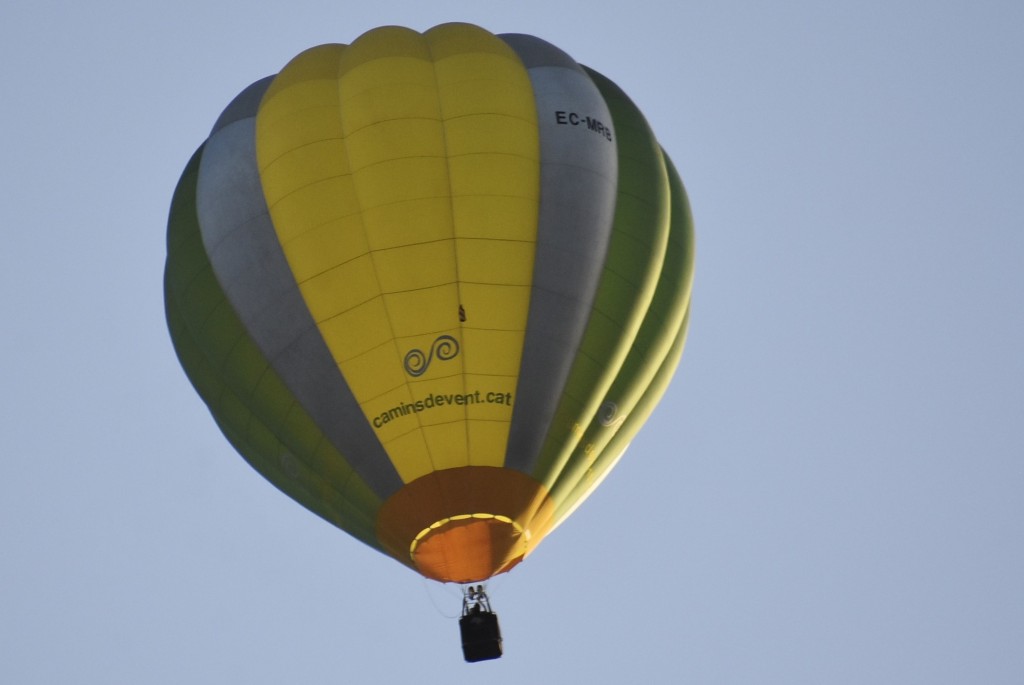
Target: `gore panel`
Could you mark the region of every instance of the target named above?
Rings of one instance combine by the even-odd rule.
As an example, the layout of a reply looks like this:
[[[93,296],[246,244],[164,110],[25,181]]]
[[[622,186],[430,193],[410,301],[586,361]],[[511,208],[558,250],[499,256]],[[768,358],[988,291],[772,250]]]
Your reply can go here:
[[[199,395],[204,399],[219,426],[239,452],[269,481],[315,513],[376,548],[372,525],[380,501],[334,450],[269,367],[268,363],[247,335],[214,276],[202,244],[196,217],[195,188],[201,152],[197,152],[185,171],[174,194],[168,228],[168,257],[165,272],[165,303],[168,325],[178,358]]]
[[[532,474],[550,489],[577,449],[587,426],[594,420],[606,395],[625,362],[654,296],[666,252],[669,232],[669,192],[666,169],[660,149],[642,114],[617,86],[590,70],[586,70],[602,94],[612,114],[615,142],[619,160],[612,234],[590,317],[563,394]]]
[[[285,494],[315,514],[377,550],[383,551],[375,532],[376,513],[381,503],[358,477],[354,477],[338,454],[325,454],[328,444],[320,437],[321,450],[307,456],[302,449],[303,440],[297,445],[295,441],[295,431],[286,429],[280,433],[271,429],[257,413],[251,410],[252,401],[241,397],[233,392],[210,365],[199,343],[192,338],[173,299],[168,296],[167,309],[168,323],[179,359],[200,395],[206,399],[218,427],[236,450],[255,470]],[[293,424],[303,412],[297,410],[289,421]],[[316,432],[310,423],[303,432]]]
[[[669,239],[655,294],[631,349],[616,378],[603,399],[600,409],[585,431],[583,437],[551,491],[552,498],[560,506],[579,481],[593,474],[592,465],[603,455],[609,444],[632,414],[658,374],[670,376],[674,366],[666,372],[663,363],[676,342],[688,309],[694,264],[692,219],[684,189],[669,160],[665,158],[671,194],[671,213]],[[630,425],[639,428],[641,422],[632,421]]]
[[[251,114],[219,129],[208,139],[200,167],[197,195],[197,208],[203,240],[215,273],[237,315],[266,358],[337,449],[382,499],[390,495],[402,484],[333,361],[302,298],[281,250],[264,199],[255,159],[255,120]]]
[[[567,55],[539,38],[517,35],[502,36],[527,64],[537,106],[541,149],[541,191],[536,254],[527,331],[505,466],[528,472],[533,469],[562,395],[588,321],[608,248],[614,216],[618,163],[611,115],[598,89],[584,71]]]
[[[394,27],[370,31],[343,50],[309,51],[283,70],[264,99],[257,121],[258,157],[275,229],[302,295],[334,359],[401,478],[408,483],[432,471],[468,465],[502,465],[511,415],[511,399],[518,378],[532,274],[539,186],[537,123],[527,74],[511,49],[492,35],[469,25],[444,25],[424,34]]]
[[[624,454],[630,443],[653,411],[666,390],[678,365],[684,349],[688,331],[689,309],[668,353],[651,383],[646,389],[633,411],[626,417],[621,426],[601,452],[581,475],[571,488],[565,488],[559,500],[555,502],[556,510],[552,525],[552,530],[573,513],[603,480]]]
[[[221,114],[215,123],[211,131],[211,136],[226,126],[237,121],[253,117],[259,106],[261,100],[269,85],[273,80],[275,76],[268,76],[253,83],[236,96]]]

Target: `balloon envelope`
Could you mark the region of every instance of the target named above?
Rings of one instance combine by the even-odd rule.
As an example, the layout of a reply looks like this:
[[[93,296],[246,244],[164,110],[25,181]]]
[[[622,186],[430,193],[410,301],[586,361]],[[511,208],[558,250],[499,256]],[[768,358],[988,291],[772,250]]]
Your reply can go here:
[[[248,462],[277,487],[323,518],[431,579],[471,583],[508,570],[525,557],[602,480],[661,396],[678,362],[685,339],[693,266],[693,225],[683,186],[638,109],[615,84],[539,38],[517,34],[495,35],[469,24],[443,24],[422,34],[399,27],[375,28],[349,45],[322,45],[298,55],[280,73],[252,84],[231,102],[188,164],[174,193],[169,220],[165,296],[168,323],[178,358],[224,434]]]

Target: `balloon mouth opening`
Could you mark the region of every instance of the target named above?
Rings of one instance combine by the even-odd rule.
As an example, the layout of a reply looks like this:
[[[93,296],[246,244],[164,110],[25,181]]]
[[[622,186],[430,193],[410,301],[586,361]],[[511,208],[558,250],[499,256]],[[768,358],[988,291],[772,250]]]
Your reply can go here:
[[[458,514],[440,519],[422,530],[410,544],[409,555],[419,572],[429,578],[443,582],[471,583],[481,581],[509,570],[521,561],[528,550],[531,533],[518,522],[506,516],[487,513]]]

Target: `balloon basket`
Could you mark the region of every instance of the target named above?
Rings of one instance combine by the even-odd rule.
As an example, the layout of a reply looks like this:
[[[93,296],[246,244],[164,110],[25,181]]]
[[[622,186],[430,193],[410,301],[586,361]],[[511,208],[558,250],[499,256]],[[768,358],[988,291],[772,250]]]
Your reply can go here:
[[[497,616],[491,609],[488,599],[481,586],[471,587],[464,591],[462,616],[459,622],[464,660],[469,663],[500,658],[502,654],[502,640]]]

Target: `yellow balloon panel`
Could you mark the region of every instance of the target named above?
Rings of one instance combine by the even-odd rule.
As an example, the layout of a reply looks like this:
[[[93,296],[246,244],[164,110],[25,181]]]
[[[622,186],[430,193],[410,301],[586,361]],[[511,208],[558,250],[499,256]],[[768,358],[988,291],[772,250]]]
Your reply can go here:
[[[456,261],[453,246],[450,240],[407,244],[389,249],[377,250],[372,254],[377,280],[383,292],[399,294],[403,291],[418,291],[448,284],[454,284]],[[424,269],[427,264],[430,268]]]
[[[481,329],[464,329],[465,351],[464,356],[467,373],[488,376],[500,376],[511,382],[513,386],[520,366],[522,346],[522,332],[515,330],[509,331]]]
[[[438,121],[433,119],[404,118],[396,120],[387,120],[376,122],[353,131],[345,137],[345,147],[354,171],[361,171],[370,166],[396,159],[407,158],[424,158],[443,159],[446,154],[443,129]],[[391,200],[385,196],[385,201]]]
[[[458,261],[460,280],[470,283],[497,284],[512,286],[527,286],[531,285],[534,259],[534,242],[468,238],[459,241]],[[521,296],[521,291],[516,291]]]
[[[531,234],[525,236],[521,224],[525,216],[536,215],[537,203],[534,198],[499,195],[464,195],[451,198],[451,209],[454,222],[460,237],[477,237],[497,239],[524,240],[532,244],[535,239]]]
[[[441,115],[436,103],[430,100],[436,97],[436,84],[429,66],[413,60],[387,60],[397,68],[406,68],[410,72],[403,82],[385,82],[375,81],[378,76],[378,70],[355,70],[347,73],[344,81],[338,83],[345,89],[340,93],[347,105],[347,115],[343,123],[346,136],[381,121],[380,113],[386,112],[397,120],[421,119],[433,121],[441,121]],[[407,67],[417,68],[423,73],[415,72]]]
[[[420,348],[422,344],[428,347],[432,346],[437,335],[433,332],[428,333],[425,340],[422,331],[430,331],[435,320],[437,311],[453,312],[458,310],[458,294],[455,283],[435,287],[406,290],[385,295],[384,300],[392,321],[393,333],[401,347]]]
[[[358,38],[355,44],[358,49],[353,51],[347,51],[342,55],[341,66],[343,70],[355,74],[362,73],[360,68],[367,64],[371,69],[382,64],[396,62],[408,57],[429,63],[431,59],[431,52],[423,37],[417,32],[407,28],[394,26],[386,26],[369,31]]]
[[[348,48],[344,44],[323,44],[306,50],[295,57],[287,64],[285,69],[275,77],[268,87],[260,106],[260,116],[264,116],[268,113],[263,111],[280,92],[287,89],[315,87],[319,80],[336,81],[341,57]],[[305,99],[291,99],[278,103],[275,107],[285,110],[292,109],[304,103]]]
[[[392,224],[379,227],[386,233],[396,230],[406,231],[408,243],[418,239],[415,234],[416,218],[425,209],[425,205],[417,205],[414,201],[447,197],[449,192],[448,161],[443,157],[430,158],[413,156],[381,160],[368,161],[350,155],[353,172],[353,178],[357,191],[360,206],[364,211],[395,203],[404,203],[405,216]],[[368,234],[372,240],[376,233],[375,229],[368,226]],[[438,127],[435,132],[439,138],[443,137],[443,131]],[[364,215],[364,220],[370,219],[372,215]]]
[[[423,426],[422,431],[434,468],[454,468],[468,465],[470,461],[471,450],[467,435],[466,423],[460,418],[459,420],[432,424]]]
[[[301,262],[297,262],[287,251],[293,239],[329,222],[350,217],[360,225],[354,229],[362,233],[362,217],[354,211],[356,194],[350,175],[329,176],[303,186],[289,188],[290,192],[282,195],[280,200],[269,206],[275,225],[277,235],[294,272],[298,273],[306,270]],[[270,179],[264,178],[264,187]],[[352,253],[348,257],[354,257],[357,253]]]
[[[448,136],[446,143],[448,147],[447,154],[452,157],[479,153],[511,155],[517,157],[522,157],[523,151],[520,147],[524,136],[529,134],[532,122],[504,115],[481,113],[474,113],[449,121],[446,125]]]
[[[316,321],[321,322],[347,312],[380,294],[375,283],[375,265],[371,254],[365,254],[353,259],[344,261],[300,284],[305,301]]]
[[[468,434],[470,465],[475,466],[492,466],[495,455],[504,456],[507,440],[507,427],[504,422],[471,420],[466,423]]]
[[[417,240],[422,243],[434,241],[447,241],[451,239],[452,216],[451,198],[446,194],[433,198],[420,198],[409,201],[397,201],[371,208],[363,208],[360,217],[376,229],[371,238],[373,249],[380,250],[408,245],[410,229],[414,226]]]
[[[461,299],[467,319],[466,333],[490,331],[503,332],[515,332],[519,330],[518,325],[527,315],[529,300],[529,286],[525,284],[519,286],[487,283],[472,283],[464,282],[461,286]],[[503,365],[492,368],[502,368],[501,373],[518,374],[518,361],[514,366]],[[487,352],[487,349],[467,351],[470,356],[476,357],[478,352]],[[497,351],[487,355],[491,357],[498,356]],[[471,322],[472,328],[467,327]],[[489,373],[481,370],[480,373]]]
[[[352,215],[325,222],[310,228],[290,240],[285,249],[290,256],[294,275],[297,282],[301,283],[338,265],[366,254],[369,249],[362,226],[362,218],[358,215]]]
[[[491,54],[506,56],[511,59],[516,59],[513,52],[504,41],[495,40],[493,35],[477,26],[464,23],[449,23],[435,26],[424,34],[434,59],[439,63],[452,57],[459,57],[469,53],[480,56]]]
[[[318,140],[312,143],[300,145],[275,158],[273,162],[263,169],[261,176],[265,189],[279,192],[292,193],[301,188],[329,180],[348,173],[343,141],[339,139]],[[288,195],[282,196],[266,194],[267,205],[273,206],[280,203]]]
[[[394,347],[392,330],[382,298],[375,297],[367,302],[318,324],[322,336],[335,360],[343,370],[349,365],[353,378],[346,378],[351,386],[355,376],[365,377],[369,384],[369,390],[362,398],[371,397],[379,393],[379,386],[392,387],[382,381],[374,382],[373,378],[376,373],[380,378],[401,378],[401,368],[393,368],[385,363],[393,353]],[[372,355],[373,363],[384,363],[385,367],[378,369],[371,368],[361,369],[371,364],[365,357]],[[349,352],[347,356],[340,356],[341,351]]]
[[[440,461],[435,459],[427,444],[422,430],[416,429],[383,443],[385,448],[403,481],[410,482],[439,468]]]
[[[267,169],[285,154],[301,154],[304,146],[342,138],[341,122],[337,115],[337,79],[340,58],[347,48],[339,45],[324,45],[304,52],[291,61],[272,81],[261,102],[257,116],[258,122],[257,152],[261,174],[264,178],[264,190],[271,207],[276,200],[274,189],[287,190],[288,178],[269,184],[266,180]],[[346,163],[342,154],[334,159],[336,163]],[[294,125],[299,119],[304,125]]]
[[[266,96],[256,125],[262,177],[274,225],[302,294],[336,363],[405,483],[433,470],[469,465],[502,466],[527,319],[539,204],[539,134],[530,80],[519,59],[503,41],[471,26],[453,25],[423,35],[393,27],[372,31],[349,46],[306,52],[280,73]]]

